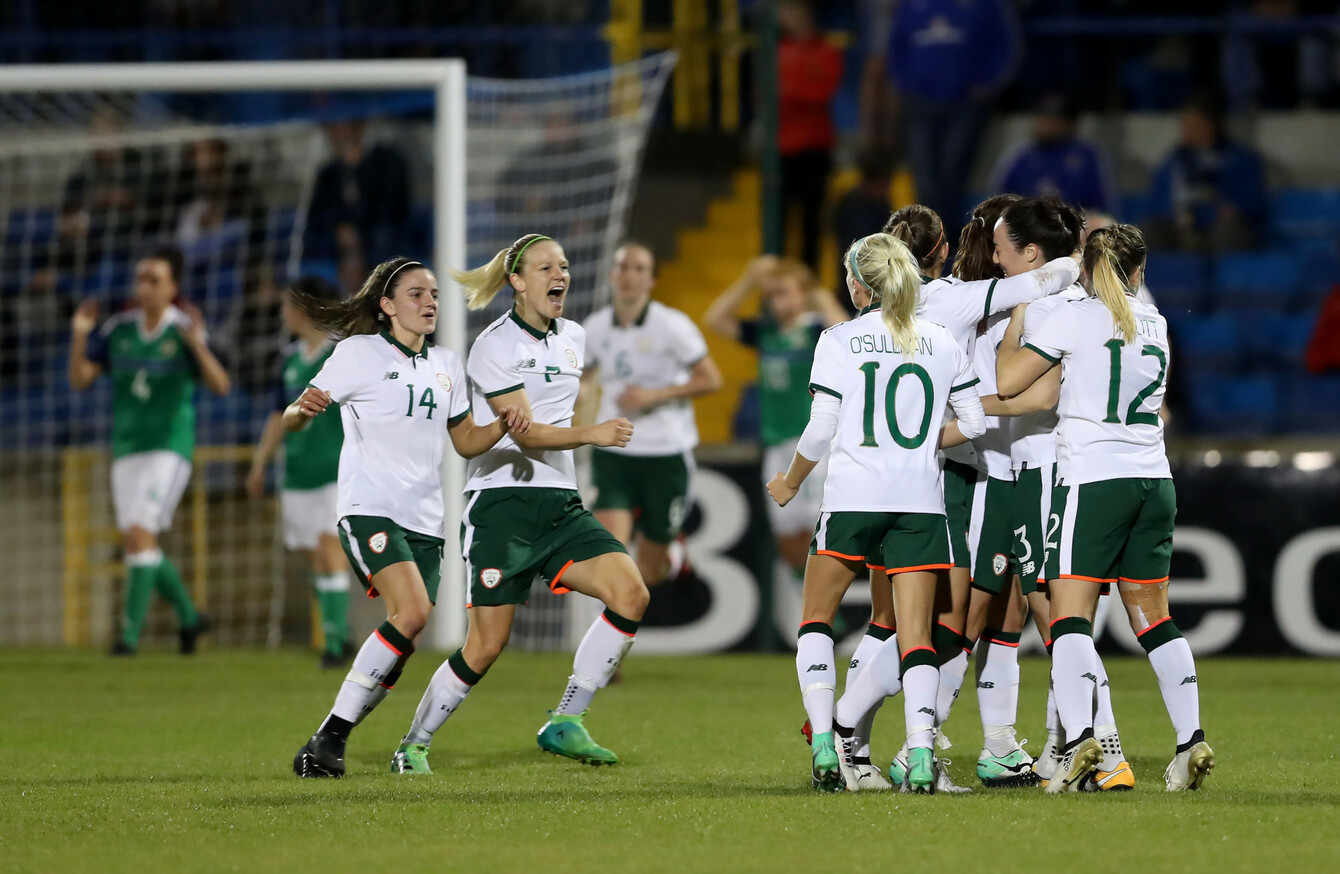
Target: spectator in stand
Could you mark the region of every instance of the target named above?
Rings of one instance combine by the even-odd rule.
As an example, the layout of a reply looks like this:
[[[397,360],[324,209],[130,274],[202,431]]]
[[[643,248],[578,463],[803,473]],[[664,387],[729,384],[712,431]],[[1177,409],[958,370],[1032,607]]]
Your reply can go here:
[[[1182,111],[1180,140],[1156,170],[1149,193],[1146,227],[1151,247],[1187,250],[1227,250],[1249,248],[1255,244],[1266,215],[1266,194],[1263,164],[1258,154],[1225,135],[1220,105],[1210,97],[1198,97],[1189,102]]]
[[[407,160],[397,148],[380,142],[369,146],[365,141],[365,127],[362,121],[343,121],[326,126],[326,133],[334,156],[319,170],[310,204],[304,244],[304,257],[337,261],[341,284],[349,294],[356,290],[371,266],[402,253],[411,213],[410,179]]]
[[[890,194],[892,167],[879,151],[867,149],[858,156],[859,182],[839,199],[833,214],[833,229],[839,252],[845,252],[854,241],[883,226],[892,209]],[[849,313],[855,314],[849,295],[837,295],[838,300]],[[843,277],[848,265],[840,258],[836,275]]]
[[[263,396],[272,389],[282,352],[291,339],[290,333],[286,328],[282,313],[283,295],[274,273],[273,265],[257,257],[247,264],[242,295],[229,316],[221,346],[226,352],[230,371],[239,385],[254,396]]]
[[[781,195],[783,214],[788,218],[798,210],[802,238],[801,258],[813,271],[818,269],[821,217],[832,165],[832,151],[836,143],[830,105],[841,83],[843,64],[841,51],[828,42],[816,26],[812,7],[808,0],[781,0],[777,14],[781,39],[778,46],[778,144],[781,157]]]
[[[259,244],[264,238],[265,216],[261,198],[253,182],[251,161],[232,156],[228,143],[218,137],[194,142],[186,147],[178,185],[178,208],[176,214],[175,239],[189,262],[208,258],[250,244]]]
[[[989,189],[994,192],[1018,194],[1027,197],[1054,195],[1072,206],[1091,212],[1114,213],[1118,207],[1118,197],[1108,158],[1100,146],[1077,136],[1077,114],[1072,103],[1060,94],[1049,94],[1040,101],[1033,122],[1032,139],[1004,153],[997,165]]]
[[[964,188],[972,169],[994,96],[1012,77],[1023,45],[1016,13],[1008,0],[901,0],[893,11],[886,53],[888,75],[902,95],[905,145],[917,190],[917,199],[942,216],[947,240],[956,240],[962,223]]]

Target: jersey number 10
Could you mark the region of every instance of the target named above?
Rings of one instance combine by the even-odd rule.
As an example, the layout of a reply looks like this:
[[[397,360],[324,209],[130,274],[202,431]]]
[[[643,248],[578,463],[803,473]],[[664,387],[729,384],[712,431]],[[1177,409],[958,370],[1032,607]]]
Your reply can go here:
[[[890,376],[885,395],[885,415],[889,430],[896,444],[905,449],[911,450],[920,447],[928,437],[933,411],[933,383],[927,371],[919,364],[905,363],[895,369]],[[896,395],[904,376],[912,376],[919,382],[924,393],[924,409],[919,428],[915,434],[909,437],[903,433],[897,420]],[[879,447],[874,432],[875,397],[876,393],[875,373],[881,367],[878,361],[867,361],[858,368],[864,373],[865,379],[863,418],[863,447]]]

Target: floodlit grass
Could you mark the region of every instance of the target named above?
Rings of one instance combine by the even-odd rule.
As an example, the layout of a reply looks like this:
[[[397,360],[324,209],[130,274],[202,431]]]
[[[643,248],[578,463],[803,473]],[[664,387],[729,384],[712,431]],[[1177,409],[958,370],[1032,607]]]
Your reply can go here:
[[[1109,659],[1116,713],[1139,784],[1132,794],[1045,797],[1040,790],[976,790],[971,796],[819,795],[810,790],[793,659],[787,656],[633,657],[625,668],[626,683],[600,693],[587,723],[596,739],[620,753],[622,765],[594,769],[539,753],[533,738],[571,669],[568,656],[508,653],[439,735],[431,757],[436,774],[412,779],[388,774],[388,761],[439,658],[431,653],[416,657],[396,691],[352,737],[345,780],[301,781],[290,770],[292,756],[325,714],[341,677],[316,670],[314,655],[207,651],[191,660],[155,653],[118,661],[93,653],[9,651],[0,692],[0,871],[283,871],[287,872],[598,871],[1081,871],[1090,872],[1336,870],[1340,863],[1340,768],[1335,757],[1340,711],[1340,665],[1321,661],[1204,659],[1198,663],[1204,725],[1220,762],[1201,793],[1165,794],[1161,777],[1174,743],[1152,673],[1144,659]],[[981,737],[971,677],[947,727],[956,779],[970,786]],[[1046,663],[1024,663],[1019,725],[1036,753],[1043,738]],[[902,724],[900,699],[879,716],[874,756],[885,764],[896,749]]]

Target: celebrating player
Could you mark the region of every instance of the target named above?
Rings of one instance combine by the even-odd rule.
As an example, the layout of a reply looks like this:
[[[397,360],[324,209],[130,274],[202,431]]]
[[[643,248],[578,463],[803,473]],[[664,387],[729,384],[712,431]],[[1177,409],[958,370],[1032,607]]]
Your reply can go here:
[[[198,612],[176,568],[159,547],[158,534],[170,527],[174,511],[189,481],[195,438],[194,392],[198,381],[218,396],[229,393],[230,378],[208,346],[203,319],[198,309],[186,303],[176,307],[184,261],[178,249],[163,246],[146,254],[136,262],[133,291],[136,308],[108,319],[96,333],[97,302],[84,301],[73,314],[69,379],[74,391],[89,388],[105,370],[113,377],[112,494],[117,527],[121,533],[127,568],[125,612],[112,655],[135,654],[152,595],[156,591],[172,604],[179,620],[179,647],[181,654],[192,654],[206,622]]]
[[[1051,590],[1052,678],[1066,743],[1061,766],[1046,788],[1049,793],[1075,790],[1099,768],[1103,754],[1093,726],[1097,662],[1091,619],[1102,584],[1116,584],[1138,637],[1149,656],[1176,734],[1176,754],[1164,773],[1168,791],[1198,789],[1216,761],[1200,726],[1196,670],[1191,650],[1169,614],[1167,593],[1176,503],[1159,414],[1169,362],[1166,321],[1153,306],[1136,300],[1148,251],[1143,237],[1136,227],[1118,224],[1092,232],[1084,249],[1084,265],[1093,297],[1056,307],[1027,338],[1023,338],[1024,312],[1016,311],[1000,348],[997,367],[999,392],[1008,396],[1025,390],[1059,363],[1062,371],[1057,438],[1057,476],[1050,517],[1058,522],[1058,548],[1048,553],[1046,577]]]
[[[582,378],[583,398],[599,394],[599,418],[609,420],[625,414],[634,424],[636,436],[624,447],[597,448],[592,455],[593,481],[598,491],[593,508],[597,519],[627,546],[637,531],[636,561],[644,581],[652,586],[666,577],[671,564],[670,547],[679,534],[688,506],[692,451],[699,441],[691,399],[720,389],[723,380],[698,329],[684,313],[651,300],[656,270],[653,252],[639,243],[625,243],[615,253],[611,279],[613,302],[586,319],[586,362]]]
[[[285,547],[302,552],[310,566],[325,641],[320,666],[334,669],[345,662],[349,569],[337,532],[338,473],[343,434],[342,419],[336,415],[321,416],[300,432],[286,432],[282,416],[290,401],[300,395],[322,369],[336,345],[293,300],[293,294],[286,294],[281,308],[286,325],[298,338],[284,353],[274,398],[274,407],[258,443],[247,480],[248,493],[254,498],[263,495],[265,469],[282,442],[284,449],[284,473],[280,501]],[[306,277],[295,282],[292,290],[304,299],[329,303],[339,300],[336,288],[318,277]]]
[[[632,645],[650,595],[625,547],[584,508],[576,484],[573,450],[579,446],[626,447],[634,433],[630,421],[620,417],[587,427],[570,427],[586,354],[585,330],[576,322],[561,318],[570,280],[567,258],[558,242],[546,236],[528,233],[480,268],[453,275],[464,286],[471,309],[484,308],[503,288],[511,289],[513,308],[480,333],[470,352],[468,372],[482,418],[515,408],[535,418],[528,431],[513,433],[469,464],[461,541],[468,579],[468,629],[465,644],[438,667],[420,703],[408,734],[393,758],[392,770],[401,773],[430,773],[427,756],[431,739],[493,664],[508,641],[517,606],[527,601],[535,576],[542,576],[554,592],[579,591],[606,604],[580,643],[566,689],[536,738],[541,749],[593,765],[617,763],[617,756],[591,739],[582,719],[596,692],[607,684]]]
[[[898,647],[882,646],[864,673],[902,675],[909,754],[904,791],[931,792],[935,782],[932,748],[938,675],[931,634],[937,578],[953,564],[937,455],[938,448],[979,435],[983,416],[970,361],[945,328],[917,316],[921,280],[917,264],[905,245],[888,234],[875,234],[855,242],[847,253],[847,286],[860,315],[822,333],[809,382],[814,395],[810,418],[787,472],[774,475],[767,488],[778,505],[787,505],[831,445],[832,457],[824,484],[823,503],[806,569],[796,665],[805,709],[813,728],[812,779],[815,786],[832,792],[855,778],[852,768],[854,724],[834,724],[835,661],[832,622],[841,599],[853,579],[869,565],[881,567],[891,578],[899,626]],[[941,432],[947,402],[959,418]]]
[[[448,435],[456,452],[467,459],[484,453],[510,432],[522,435],[529,426],[529,412],[515,404],[503,405],[485,425],[474,424],[464,371],[458,356],[427,341],[437,325],[438,289],[434,273],[421,263],[400,256],[378,265],[352,299],[340,300],[292,295],[318,332],[330,331],[343,337],[302,394],[283,412],[283,425],[290,432],[301,432],[333,404],[338,404],[344,435],[338,475],[339,538],[368,595],[383,597],[388,617],[360,647],[327,719],[294,757],[294,772],[303,777],[339,777],[345,772],[344,751],[351,729],[382,701],[396,683],[437,598],[444,541],[443,499],[440,470]]]

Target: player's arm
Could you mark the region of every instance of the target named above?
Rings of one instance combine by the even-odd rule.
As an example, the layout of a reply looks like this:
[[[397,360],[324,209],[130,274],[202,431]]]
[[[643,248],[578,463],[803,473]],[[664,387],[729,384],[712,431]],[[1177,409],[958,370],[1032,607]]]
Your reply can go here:
[[[949,448],[966,442],[985,433],[986,427],[982,398],[978,394],[977,387],[980,381],[976,376],[966,356],[962,356],[959,372],[951,389],[948,402],[957,419],[941,428],[938,445],[940,449]]]
[[[997,393],[1003,397],[1008,398],[1021,394],[1036,382],[1059,362],[1059,357],[1032,344],[1021,345],[1024,319],[1026,306],[1022,304],[1015,308],[1003,339],[997,351]],[[1053,313],[1048,322],[1058,314]]]
[[[669,386],[658,389],[651,389],[640,386],[630,386],[617,398],[620,409],[630,413],[649,408],[680,399],[689,399],[715,392],[723,386],[723,379],[717,366],[710,355],[706,355],[690,367],[689,381],[681,385]]]
[[[741,321],[737,313],[746,297],[758,284],[760,280],[766,273],[774,268],[777,262],[776,256],[760,256],[750,261],[742,275],[722,292],[709,306],[703,317],[703,322],[715,333],[733,340],[741,341]]]
[[[841,399],[828,388],[811,389],[814,393],[809,421],[797,445],[797,449],[787,471],[775,473],[766,486],[769,494],[778,505],[783,507],[792,500],[830,446],[837,431]]]
[[[271,413],[267,420],[254,452],[247,480],[247,492],[252,497],[259,497],[263,494],[265,469],[275,454],[283,438],[285,430],[282,411],[276,411]]]
[[[282,415],[282,425],[287,432],[294,433],[304,430],[314,417],[325,411],[332,401],[330,394],[310,384],[299,397],[285,409]]]
[[[986,416],[1009,417],[1026,415],[1031,413],[1054,409],[1059,401],[1061,374],[1060,369],[1052,368],[1023,392],[1015,396],[1007,398],[996,395],[982,395],[981,400]]]
[[[199,369],[201,380],[210,391],[220,397],[230,392],[230,379],[224,367],[209,347],[205,338],[204,319],[198,308],[193,305],[187,304],[182,307],[188,318],[188,323],[181,332],[188,350],[194,358]]]
[[[1058,292],[1075,283],[1080,275],[1080,267],[1075,258],[1067,256],[1049,261],[1040,268],[996,281],[993,288],[988,290],[983,308],[983,317],[1011,310],[1017,306]]]
[[[566,427],[550,425],[534,422],[530,404],[524,388],[519,388],[487,398],[490,406],[499,417],[503,417],[505,408],[512,407],[519,411],[530,424],[525,433],[517,433],[512,436],[518,445],[525,449],[548,450],[570,450],[586,445],[602,447],[622,447],[627,445],[633,433],[633,426],[626,418],[617,418],[593,425]]]
[[[89,300],[82,303],[76,308],[71,321],[72,338],[69,365],[69,380],[72,388],[76,391],[81,391],[90,387],[102,373],[103,367],[99,362],[89,359],[89,339],[96,327],[98,308],[97,301]]]
[[[455,450],[463,458],[474,458],[490,449],[509,432],[513,434],[514,438],[527,432],[531,426],[529,410],[523,410],[515,406],[505,406],[497,411],[498,417],[488,425],[481,426],[475,423],[471,412],[467,411],[449,422],[448,432]]]

